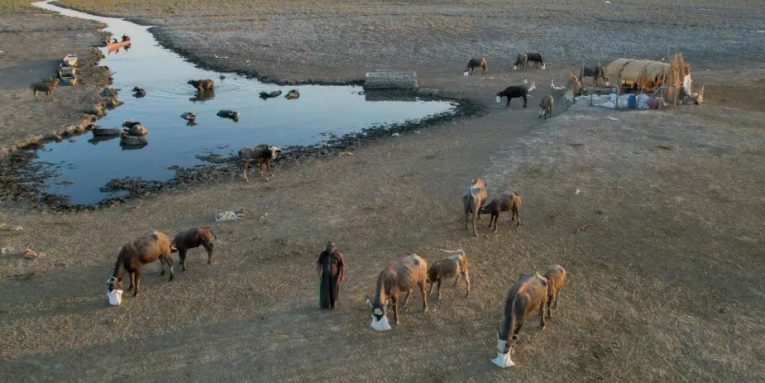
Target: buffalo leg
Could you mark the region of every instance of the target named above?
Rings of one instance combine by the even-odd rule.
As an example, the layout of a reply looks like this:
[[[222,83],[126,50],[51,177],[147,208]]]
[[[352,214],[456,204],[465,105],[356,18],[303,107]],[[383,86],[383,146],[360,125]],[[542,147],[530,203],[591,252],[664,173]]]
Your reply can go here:
[[[135,280],[134,288],[134,292],[133,296],[135,297],[139,294],[141,279],[141,273],[140,271],[136,271],[132,277],[131,276],[131,280],[133,277]]]
[[[418,285],[421,295],[423,302],[423,312],[427,314],[428,310],[427,298],[425,294],[424,287],[424,282],[419,282]]]
[[[171,256],[168,254],[162,257],[167,265],[168,265],[170,273],[170,276],[168,282],[173,281],[174,277],[174,270]]]
[[[398,298],[394,296],[395,297],[391,297],[393,304],[394,321],[396,324],[397,325],[399,324],[398,313]]]
[[[507,100],[506,107],[509,107],[510,102],[511,98],[510,96],[507,96]]]
[[[524,103],[523,107],[526,108],[527,106],[527,97],[524,95],[523,97]]]
[[[439,281],[437,283],[437,298],[439,301],[440,303],[441,299],[441,281],[439,278]]]
[[[542,331],[545,327],[545,321],[544,310],[546,301],[541,303],[539,311],[540,319],[540,329],[542,329]]]
[[[477,213],[474,213],[473,216],[472,228],[474,237],[475,236],[478,236],[477,231],[477,226],[476,228],[477,222]]]
[[[548,296],[548,300],[546,304],[547,308],[547,319],[551,319],[552,315],[552,310],[551,305],[552,307],[553,298],[550,296]]]
[[[135,288],[136,281],[135,278],[135,272],[130,272],[129,278],[130,284],[128,291],[136,289]]]
[[[436,282],[429,282],[428,296],[432,296],[433,287],[435,283]]]
[[[208,254],[208,260],[207,264],[210,265],[211,265],[212,258],[214,249],[214,247],[213,243],[205,242],[203,245]]]
[[[247,161],[243,161],[243,180],[244,178],[245,182],[249,182],[248,173],[247,175],[248,167],[248,163]]]
[[[403,312],[409,303],[410,294],[411,296],[412,289],[408,289],[407,293],[403,300],[401,308]]]
[[[179,249],[179,263],[180,263],[182,267],[182,271],[186,271],[186,260],[187,250],[185,249]]]
[[[516,221],[516,225],[519,226],[521,225],[520,211],[519,210],[515,205],[512,209],[512,217],[511,221],[514,220]]]
[[[555,293],[553,308],[557,310],[558,306],[559,291]]]
[[[470,293],[471,285],[469,274],[467,270],[464,272],[464,276],[466,283],[467,287],[467,291],[465,296],[466,298],[468,297]]]
[[[469,215],[470,211],[469,204],[469,200],[465,205],[465,230],[468,230]]]

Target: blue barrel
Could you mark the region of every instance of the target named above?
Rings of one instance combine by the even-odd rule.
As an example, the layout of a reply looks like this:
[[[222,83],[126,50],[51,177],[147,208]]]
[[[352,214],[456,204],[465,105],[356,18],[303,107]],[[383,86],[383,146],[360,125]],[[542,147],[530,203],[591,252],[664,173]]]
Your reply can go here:
[[[633,94],[629,96],[628,101],[628,107],[631,109],[636,109],[637,107],[637,99],[636,95]]]

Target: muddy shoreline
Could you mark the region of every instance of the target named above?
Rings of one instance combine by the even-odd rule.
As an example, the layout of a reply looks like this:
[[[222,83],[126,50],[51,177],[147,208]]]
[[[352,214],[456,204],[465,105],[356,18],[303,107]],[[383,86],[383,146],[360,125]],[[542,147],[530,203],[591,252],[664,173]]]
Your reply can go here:
[[[11,153],[7,155],[4,179],[13,179],[18,180],[0,187],[0,200],[7,199],[28,203],[37,208],[49,208],[55,211],[72,211],[95,210],[141,198],[146,198],[161,192],[167,192],[213,181],[229,180],[240,175],[241,168],[236,158],[220,158],[213,161],[206,160],[211,164],[191,167],[171,166],[176,173],[174,177],[165,181],[155,181],[132,177],[122,179],[114,178],[103,189],[110,192],[122,192],[124,196],[107,198],[95,204],[72,204],[67,202],[67,197],[43,192],[42,184],[47,177],[39,168],[29,166],[34,155],[29,150],[43,147],[46,143],[58,141],[76,135],[88,133],[94,124],[95,116],[89,116],[80,124],[65,128],[45,136],[36,137],[34,142],[27,143],[17,149],[25,153]],[[468,99],[452,99],[437,95],[415,92],[396,92],[397,95],[412,96],[434,101],[452,101],[458,103],[453,111],[432,116],[422,120],[389,125],[380,125],[366,128],[359,132],[346,134],[339,137],[332,137],[323,144],[307,146],[290,146],[285,148],[282,156],[275,161],[276,167],[286,167],[285,171],[299,161],[320,157],[335,155],[341,152],[351,152],[367,143],[400,134],[416,131],[458,119],[481,115],[485,110],[478,104]],[[203,159],[203,154],[199,153],[197,157]],[[18,182],[19,179],[25,179],[24,183]]]

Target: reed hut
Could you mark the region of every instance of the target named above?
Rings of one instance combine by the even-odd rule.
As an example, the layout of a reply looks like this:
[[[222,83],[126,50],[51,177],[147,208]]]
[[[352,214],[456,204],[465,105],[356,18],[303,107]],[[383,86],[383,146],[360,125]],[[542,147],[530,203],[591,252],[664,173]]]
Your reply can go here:
[[[670,68],[670,64],[652,60],[647,60],[619,58],[606,65],[605,69],[605,73],[608,78],[614,78],[621,79],[621,84],[638,88],[640,90],[653,90],[659,87],[664,83],[666,75]]]

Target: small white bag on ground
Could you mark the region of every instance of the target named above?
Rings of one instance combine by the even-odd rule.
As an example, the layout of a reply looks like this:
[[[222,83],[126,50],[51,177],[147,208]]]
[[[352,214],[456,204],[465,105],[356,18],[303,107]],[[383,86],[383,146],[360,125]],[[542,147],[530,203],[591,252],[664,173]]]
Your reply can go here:
[[[462,74],[466,77],[470,74],[468,73],[470,72],[466,71]]]
[[[387,316],[383,315],[380,320],[376,320],[374,316],[372,316],[372,322],[370,326],[373,329],[377,331],[386,331],[391,330],[391,327],[388,321]]]
[[[496,97],[496,102],[497,104],[501,104],[501,97],[499,96]]]
[[[119,290],[115,289],[107,292],[107,296],[109,301],[109,304],[113,306],[117,306],[121,304],[122,294],[123,294],[123,290]]]

